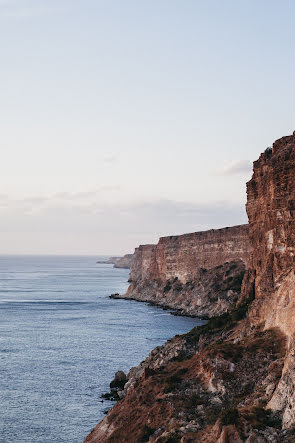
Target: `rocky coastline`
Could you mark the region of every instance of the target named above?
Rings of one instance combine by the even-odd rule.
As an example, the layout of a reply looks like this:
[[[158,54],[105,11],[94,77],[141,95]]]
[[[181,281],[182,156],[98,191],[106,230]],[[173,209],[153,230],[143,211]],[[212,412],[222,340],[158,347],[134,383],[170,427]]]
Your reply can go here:
[[[118,394],[119,400],[116,404],[86,438],[87,443],[121,442],[125,443],[146,442],[171,443],[176,442],[235,443],[294,442],[295,429],[295,258],[295,134],[278,140],[254,162],[253,175],[247,186],[247,211],[249,222],[250,253],[247,260],[243,260],[243,277],[240,289],[225,308],[207,312],[209,320],[205,325],[194,328],[187,334],[175,337],[153,350],[144,362],[130,370]],[[176,289],[172,286],[181,282],[183,294],[186,277],[196,284],[202,279],[201,264],[196,274],[188,276],[187,257],[187,252],[167,266],[164,281],[170,281],[171,300],[176,295]],[[205,270],[206,280],[202,281],[206,293],[218,270],[227,278],[232,259],[226,263],[215,264]],[[157,248],[151,244],[144,252],[143,263],[151,263],[151,258],[157,254]],[[148,273],[151,280],[163,272],[160,266],[140,266]],[[215,305],[218,298],[208,300],[208,304]],[[225,284],[218,273],[217,281]],[[171,283],[171,277],[178,279]]]
[[[242,225],[232,227],[161,238],[157,245],[140,245],[134,252],[130,265],[129,287],[125,295],[116,294],[111,298],[120,298],[146,302],[167,309],[172,309],[175,314],[203,318],[208,318],[224,313],[236,303],[241,291],[241,286],[247,264],[250,258],[249,225]]]
[[[109,298],[131,300],[141,302],[145,302],[151,305],[160,307],[166,310],[170,310],[173,315],[196,317],[203,319],[208,319],[214,316],[222,314],[228,311],[230,307],[234,306],[241,294],[241,287],[246,268],[245,263],[241,260],[228,262],[208,270],[204,268],[197,270],[194,278],[184,283],[180,282],[177,276],[173,279],[162,282],[158,280],[144,281],[133,285],[133,290],[128,290],[126,294],[122,295],[118,294],[112,294]]]

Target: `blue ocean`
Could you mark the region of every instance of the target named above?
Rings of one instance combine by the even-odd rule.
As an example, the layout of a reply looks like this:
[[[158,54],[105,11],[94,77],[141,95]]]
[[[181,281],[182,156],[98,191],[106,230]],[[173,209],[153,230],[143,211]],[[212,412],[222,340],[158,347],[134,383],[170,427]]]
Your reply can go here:
[[[153,348],[175,335],[186,332],[200,322],[196,319],[173,316],[168,312],[146,304],[130,301],[109,299],[110,293],[124,293],[127,288],[129,270],[115,269],[111,265],[95,263],[104,257],[19,256],[0,256],[0,443],[18,443],[25,442],[44,443],[80,443],[114,403],[100,399],[101,394],[107,392],[114,373],[120,369],[125,371],[141,362]]]

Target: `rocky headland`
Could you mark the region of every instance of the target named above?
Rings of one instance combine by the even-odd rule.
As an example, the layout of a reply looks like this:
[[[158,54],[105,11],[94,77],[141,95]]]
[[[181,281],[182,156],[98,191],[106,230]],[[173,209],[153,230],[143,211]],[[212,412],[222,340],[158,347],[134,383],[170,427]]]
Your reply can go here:
[[[234,443],[295,442],[295,277],[294,273],[295,233],[295,134],[277,140],[271,148],[267,149],[254,164],[253,176],[247,185],[247,207],[251,253],[243,279],[240,295],[225,313],[209,319],[207,324],[196,328],[184,335],[175,337],[162,346],[153,350],[144,362],[137,367],[131,369],[118,392],[119,400],[102,422],[97,425],[84,441],[91,443],[122,442],[181,442]],[[183,285],[183,277],[182,273],[176,276]]]
[[[227,228],[159,238],[158,245],[140,245],[134,252],[130,266],[130,284],[126,294],[122,295],[116,294],[111,298],[122,298],[148,302],[156,305],[173,309],[180,314],[207,318],[224,313],[235,304],[240,294],[242,282],[247,264],[250,258],[249,225],[241,225]]]

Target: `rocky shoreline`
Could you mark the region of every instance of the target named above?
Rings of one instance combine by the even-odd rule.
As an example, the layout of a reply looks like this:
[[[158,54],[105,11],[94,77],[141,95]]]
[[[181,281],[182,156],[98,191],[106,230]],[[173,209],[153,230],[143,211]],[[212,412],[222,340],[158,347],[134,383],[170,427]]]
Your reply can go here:
[[[118,293],[114,293],[109,296],[110,299],[119,300],[133,301],[142,303],[146,303],[147,305],[157,307],[165,311],[169,311],[170,314],[176,316],[180,316],[192,318],[199,318],[202,320],[207,320],[210,318],[203,316],[205,317],[201,317],[197,315],[192,314],[188,312],[188,313],[183,312],[183,310],[179,308],[174,308],[164,304],[162,304],[159,302],[155,302],[147,300],[142,300],[134,297],[128,297],[125,295],[121,295]]]
[[[183,283],[176,277],[168,281],[154,280],[148,281],[146,280],[132,281],[126,294],[123,295],[117,294],[110,295],[114,299],[122,299],[146,302],[152,305],[171,310],[174,315],[179,315],[206,319],[227,312],[237,301],[241,293],[241,287],[246,268],[245,264],[242,260],[238,260],[225,263],[221,265],[208,269],[202,268],[196,271],[195,277]]]

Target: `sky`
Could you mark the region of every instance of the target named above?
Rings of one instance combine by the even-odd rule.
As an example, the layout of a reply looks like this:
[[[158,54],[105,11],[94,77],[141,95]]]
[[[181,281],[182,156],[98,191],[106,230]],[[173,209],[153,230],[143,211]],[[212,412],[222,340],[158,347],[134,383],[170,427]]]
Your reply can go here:
[[[246,181],[250,179],[253,161],[278,138],[292,133],[295,128],[295,57],[295,2],[291,0],[97,0],[0,0],[0,254],[122,254],[131,252],[140,244],[158,242],[158,237],[245,223]]]

